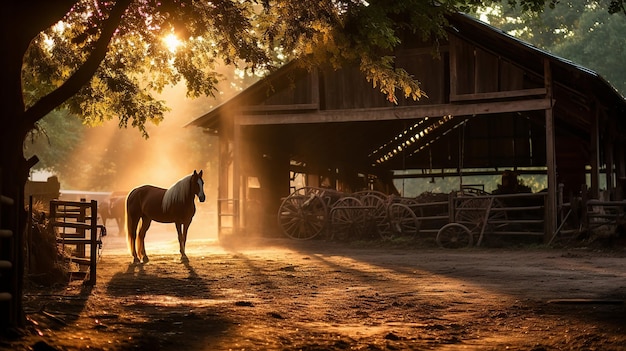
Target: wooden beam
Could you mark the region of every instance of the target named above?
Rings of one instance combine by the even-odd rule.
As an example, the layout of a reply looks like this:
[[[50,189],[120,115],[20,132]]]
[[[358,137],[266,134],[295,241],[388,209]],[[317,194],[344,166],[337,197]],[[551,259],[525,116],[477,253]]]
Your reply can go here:
[[[496,99],[517,97],[534,96],[539,96],[537,95],[545,96],[546,92],[546,88],[538,88],[534,89],[529,89],[506,91],[470,94],[450,95],[450,101],[454,102],[457,101],[470,101],[481,100]]]
[[[239,121],[242,125],[269,125],[292,124],[321,123],[378,121],[408,119],[416,119],[428,117],[438,117],[446,115],[461,116],[466,116],[537,110],[544,110],[551,107],[553,102],[549,99],[542,98],[529,100],[466,104],[449,104],[399,107],[364,109],[336,110],[315,111],[310,113],[288,114],[272,114],[254,115],[246,114],[240,116]]]
[[[319,109],[319,103],[315,103],[305,104],[292,104],[270,105],[255,105],[242,107],[241,110],[244,113],[265,112],[269,112],[278,111],[276,112],[285,111],[294,111],[311,110],[315,110]],[[312,98],[316,98],[313,95]]]

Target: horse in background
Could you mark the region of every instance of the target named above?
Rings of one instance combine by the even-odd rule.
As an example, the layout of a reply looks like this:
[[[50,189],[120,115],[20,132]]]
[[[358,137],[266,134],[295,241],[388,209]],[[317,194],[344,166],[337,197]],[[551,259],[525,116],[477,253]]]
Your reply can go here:
[[[118,230],[118,234],[123,233],[124,229],[125,207],[125,197],[118,196],[116,197],[111,197],[108,201],[106,200],[101,202],[98,207],[98,211],[102,220],[102,224],[106,226],[109,219],[114,219],[117,225]]]
[[[196,210],[194,201],[196,195],[201,203],[205,201],[204,184],[202,177],[202,170],[198,173],[194,170],[193,174],[186,176],[178,181],[168,189],[165,189],[150,185],[143,185],[132,190],[126,200],[126,213],[127,237],[129,248],[133,257],[133,263],[147,263],[149,259],[145,251],[145,235],[152,221],[163,223],[175,223],[179,243],[182,263],[188,261],[185,250],[188,229]],[[137,228],[141,219],[141,226],[137,234]]]

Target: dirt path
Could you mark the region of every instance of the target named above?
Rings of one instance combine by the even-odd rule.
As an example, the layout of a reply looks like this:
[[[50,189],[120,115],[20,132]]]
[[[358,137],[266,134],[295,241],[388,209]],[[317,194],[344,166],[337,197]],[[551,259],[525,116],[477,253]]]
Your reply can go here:
[[[481,249],[450,251],[436,249],[356,248],[335,243],[313,241],[265,240],[260,247],[225,250],[212,241],[194,241],[189,244],[190,263],[179,263],[172,241],[162,246],[148,246],[151,263],[132,266],[122,244],[112,239],[105,248],[99,264],[97,285],[91,289],[76,283],[57,291],[33,291],[26,296],[25,303],[34,334],[16,341],[0,343],[0,349],[27,350],[37,343],[61,350],[349,350],[582,350],[626,350],[626,251],[601,252],[589,250],[525,249],[521,250]]]

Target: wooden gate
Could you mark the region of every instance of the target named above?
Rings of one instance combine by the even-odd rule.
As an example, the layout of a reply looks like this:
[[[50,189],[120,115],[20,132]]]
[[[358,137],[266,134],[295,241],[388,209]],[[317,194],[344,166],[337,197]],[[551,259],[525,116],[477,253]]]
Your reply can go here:
[[[52,200],[50,203],[50,211],[51,225],[57,229],[57,243],[66,247],[70,247],[65,251],[69,253],[68,261],[78,266],[78,270],[69,273],[72,275],[77,275],[83,277],[88,274],[89,278],[88,283],[92,285],[96,283],[96,269],[98,249],[102,243],[101,237],[107,234],[104,225],[97,225],[97,201],[93,200],[90,202],[79,202]],[[85,250],[88,245],[89,251]]]

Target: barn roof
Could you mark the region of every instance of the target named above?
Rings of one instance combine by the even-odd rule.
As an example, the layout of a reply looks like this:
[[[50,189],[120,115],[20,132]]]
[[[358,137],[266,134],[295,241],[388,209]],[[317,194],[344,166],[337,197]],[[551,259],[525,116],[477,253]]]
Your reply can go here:
[[[519,102],[512,94],[503,100],[502,95],[490,95],[489,102],[503,103],[493,110],[493,105],[482,105],[477,94],[466,94],[453,101],[450,97],[452,88],[440,82],[431,82],[419,72],[415,74],[429,94],[429,98],[415,102],[401,100],[398,105],[393,105],[377,90],[374,95],[361,95],[363,90],[376,91],[363,79],[359,84],[337,88],[343,82],[335,80],[334,73],[322,75],[321,82],[311,82],[311,73],[305,71],[295,62],[291,62],[251,86],[236,96],[188,124],[227,134],[232,132],[230,126],[236,114],[250,115],[256,119],[247,125],[256,125],[263,130],[263,138],[251,138],[251,142],[280,144],[284,148],[292,150],[294,159],[310,161],[317,158],[333,157],[336,162],[349,162],[362,166],[371,165],[382,153],[392,155],[399,150],[412,157],[395,158],[385,164],[385,169],[428,169],[463,167],[501,167],[545,165],[545,152],[539,151],[545,144],[545,140],[534,141],[527,154],[500,155],[497,151],[507,149],[511,139],[533,133],[545,137],[543,107],[526,105],[526,110],[516,111],[505,104]],[[462,13],[449,15],[448,37],[467,46],[477,48],[496,60],[510,66],[506,71],[520,73],[518,78],[507,78],[503,68],[499,68],[497,85],[515,83],[532,92],[532,88],[544,87],[544,60],[550,61],[554,88],[555,116],[558,133],[588,143],[590,132],[601,114],[614,124],[606,129],[617,134],[626,129],[622,116],[626,111],[626,100],[604,79],[594,71],[526,43],[496,28]],[[488,114],[523,119],[530,131],[516,131],[514,135],[501,135],[497,126],[484,133],[479,130],[487,124],[477,125],[465,135],[465,124],[472,116]],[[281,95],[280,104],[273,96],[307,78],[306,99],[296,95]],[[574,162],[588,162],[586,156],[572,155]],[[540,104],[541,89],[537,89],[537,98],[527,104]],[[352,77],[360,73],[344,69],[341,74]],[[427,58],[421,65],[440,64]],[[572,154],[586,154],[589,150],[572,150]],[[522,129],[517,121],[511,121],[512,128]],[[437,117],[436,123],[425,122],[428,117]],[[469,148],[465,141],[479,140]],[[468,148],[462,156],[460,148]],[[451,78],[445,77],[451,84],[455,84]]]
[[[572,91],[576,91],[587,96],[594,96],[598,99],[607,107],[616,109],[622,112],[626,111],[626,100],[613,86],[595,71],[536,47],[513,36],[499,29],[465,14],[459,13],[450,17],[451,30],[456,35],[470,42],[513,60],[526,69],[534,72],[539,75],[543,75],[543,65],[533,57],[539,56],[549,59],[552,65],[553,75],[555,83],[567,88]]]

